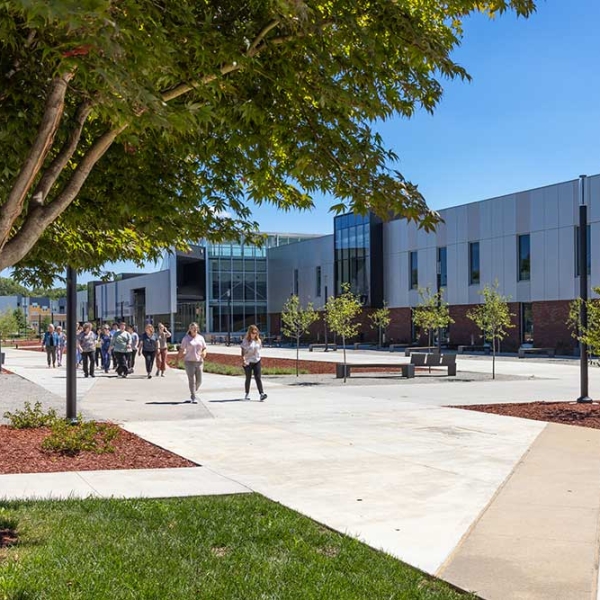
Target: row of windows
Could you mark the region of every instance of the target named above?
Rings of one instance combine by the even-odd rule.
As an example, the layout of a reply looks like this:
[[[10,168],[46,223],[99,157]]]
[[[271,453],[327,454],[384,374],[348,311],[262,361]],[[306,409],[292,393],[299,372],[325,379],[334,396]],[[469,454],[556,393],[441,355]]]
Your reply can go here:
[[[531,277],[531,255],[530,234],[517,235],[517,273],[518,281],[529,281]],[[480,241],[469,242],[468,258],[469,262],[469,285],[480,285]],[[437,278],[438,288],[447,286],[447,247],[439,247],[437,251]],[[411,251],[409,255],[409,289],[418,289],[418,251]],[[574,239],[575,249],[575,276],[580,276],[579,260],[580,250],[579,227],[576,227]],[[591,274],[591,258],[590,225],[587,229],[587,242],[586,253],[587,273]]]

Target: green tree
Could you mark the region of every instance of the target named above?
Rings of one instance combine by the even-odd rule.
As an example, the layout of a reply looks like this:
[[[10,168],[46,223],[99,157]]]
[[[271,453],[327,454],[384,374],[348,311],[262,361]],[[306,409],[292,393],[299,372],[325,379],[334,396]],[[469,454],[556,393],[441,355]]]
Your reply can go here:
[[[372,323],[370,328],[377,328],[378,332],[378,347],[382,347],[382,335],[385,331],[389,325],[391,321],[390,311],[385,301],[382,308],[377,309],[369,314],[368,316]]]
[[[18,324],[16,318],[15,320],[14,312],[9,309],[7,309],[0,314],[0,339],[5,338],[12,337],[18,330]]]
[[[329,298],[326,305],[326,318],[329,329],[337,335],[341,336],[342,340],[343,354],[343,360],[344,368],[347,363],[346,356],[346,340],[357,335],[362,324],[356,320],[363,309],[359,296],[351,292],[349,283],[344,283],[342,286],[342,293],[337,296]],[[346,370],[344,369],[344,382],[346,382]]]
[[[282,321],[282,330],[285,335],[295,339],[297,352],[296,361],[296,376],[299,376],[299,349],[301,336],[309,332],[311,325],[319,319],[319,315],[314,309],[312,303],[308,303],[305,308],[301,306],[298,295],[293,295],[286,301],[281,315]]]
[[[410,117],[421,108],[433,113],[443,94],[442,79],[469,79],[468,72],[451,58],[463,36],[462,22],[474,11],[495,15],[510,10],[527,18],[535,9],[535,0],[374,0],[366,3],[353,0],[251,0],[242,3],[230,0],[64,0],[52,2],[9,0],[0,4],[0,270],[15,264],[21,281],[50,285],[69,262],[74,268],[96,270],[107,261],[129,259],[139,262],[159,257],[165,247],[187,247],[187,241],[205,237],[212,241],[256,235],[258,228],[248,205],[270,203],[283,210],[312,207],[314,192],[332,196],[334,213],[351,209],[364,215],[369,210],[386,217],[392,214],[416,221],[429,231],[440,219],[427,205],[419,190],[396,170],[398,157],[384,143],[372,124],[396,116]]]
[[[590,354],[596,356],[600,355],[600,298],[590,298],[586,303],[587,309],[587,327],[581,327],[581,314],[582,298],[577,298],[570,304],[567,324],[572,331],[572,336],[580,342],[586,344]],[[600,287],[595,287],[591,290],[596,294],[600,295]],[[600,366],[600,360],[596,363]]]
[[[0,296],[9,296],[22,295],[26,296],[30,294],[26,287],[10,278],[0,277]]]
[[[17,308],[13,310],[13,315],[15,319],[16,325],[16,330],[20,335],[27,330],[27,320],[25,314],[21,308]]]
[[[492,348],[492,375],[495,380],[495,362],[497,343],[504,339],[508,333],[507,330],[516,326],[512,323],[512,319],[515,315],[510,312],[508,304],[510,297],[501,295],[498,290],[499,284],[496,279],[493,286],[487,285],[479,292],[483,298],[483,303],[479,305],[467,312],[467,317],[473,321],[482,332],[482,337],[486,340],[491,342]]]
[[[432,346],[432,336],[434,331],[446,328],[454,321],[450,315],[449,310],[449,304],[443,300],[443,288],[435,293],[431,293],[430,287],[423,289],[419,289],[420,302],[413,310],[413,323],[418,327],[428,334],[429,346]]]

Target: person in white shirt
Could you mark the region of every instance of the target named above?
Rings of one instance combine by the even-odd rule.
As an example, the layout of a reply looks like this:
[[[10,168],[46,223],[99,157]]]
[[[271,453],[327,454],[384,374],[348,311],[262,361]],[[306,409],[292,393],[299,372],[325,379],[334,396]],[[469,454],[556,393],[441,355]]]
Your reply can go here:
[[[256,325],[251,325],[248,329],[247,333],[241,343],[241,354],[246,377],[245,382],[245,400],[250,400],[249,394],[252,375],[253,374],[260,396],[260,402],[264,401],[268,396],[264,391],[261,376],[261,362],[260,351],[262,347],[259,330]]]
[[[178,360],[184,359],[184,363],[189,385],[191,403],[197,403],[196,393],[200,388],[202,381],[202,372],[204,359],[207,353],[207,348],[205,340],[203,336],[198,333],[198,324],[194,322],[189,325],[187,334],[183,339],[179,348],[178,356]]]

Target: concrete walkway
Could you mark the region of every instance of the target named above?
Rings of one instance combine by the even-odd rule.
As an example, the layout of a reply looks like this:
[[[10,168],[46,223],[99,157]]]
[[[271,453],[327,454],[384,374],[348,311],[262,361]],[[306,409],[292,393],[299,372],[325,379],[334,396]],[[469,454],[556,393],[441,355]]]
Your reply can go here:
[[[224,478],[213,484],[259,492],[323,523],[488,598],[517,599],[595,599],[597,591],[598,515],[600,508],[600,432],[449,408],[445,405],[534,400],[568,400],[578,396],[578,364],[561,361],[499,359],[496,370],[514,379],[455,382],[445,377],[434,383],[405,382],[334,386],[319,381],[312,385],[285,385],[266,380],[267,402],[243,402],[242,379],[206,375],[199,406],[181,403],[187,395],[184,374],[170,370],[164,379],[98,377],[81,391],[81,406],[93,416],[121,421],[128,430],[200,464],[202,468],[180,470],[182,479],[210,472]],[[9,349],[6,367],[38,384],[60,391],[60,374],[49,377],[33,363],[43,355]],[[0,493],[12,497],[60,489],[67,495],[81,484],[81,479],[61,481],[58,473],[37,487],[20,488],[10,476],[0,476]],[[139,485],[140,494],[171,495],[171,486],[148,472],[143,483],[128,479],[133,494]],[[458,371],[491,372],[490,359],[459,357]],[[341,353],[302,352],[303,359],[341,359]],[[351,352],[352,361],[372,361],[371,352]],[[590,372],[590,392],[600,389],[600,373]],[[405,357],[378,353],[378,360],[397,362]],[[264,355],[286,355],[294,351],[269,348]],[[210,350],[237,353],[236,347]],[[110,487],[95,488],[96,492],[110,494]],[[114,495],[123,495],[115,480]],[[210,494],[210,485],[197,484]],[[89,474],[68,475],[90,479]],[[3,382],[0,377],[0,409]]]

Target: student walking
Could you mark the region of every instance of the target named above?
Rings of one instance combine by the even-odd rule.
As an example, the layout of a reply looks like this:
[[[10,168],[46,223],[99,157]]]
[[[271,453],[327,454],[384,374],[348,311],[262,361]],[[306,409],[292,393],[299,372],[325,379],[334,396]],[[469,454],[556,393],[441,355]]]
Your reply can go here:
[[[135,365],[135,359],[138,352],[139,336],[135,328],[131,325],[126,328],[130,334],[132,339],[131,344],[131,351],[129,357],[129,363],[130,371],[133,372]]]
[[[66,343],[66,336],[62,329],[60,325],[56,327],[56,331],[58,339],[58,343],[56,351],[56,355],[58,367],[62,367],[62,360]]]
[[[264,391],[261,376],[261,362],[260,351],[262,347],[259,330],[256,325],[251,325],[248,329],[246,334],[241,344],[241,354],[246,378],[245,381],[245,400],[250,400],[249,396],[251,380],[253,374],[260,396],[260,402],[264,401],[268,396]]]
[[[57,349],[59,341],[58,336],[53,324],[49,324],[47,330],[44,334],[42,342],[42,346],[46,351],[48,368],[56,368],[56,357]]]
[[[193,322],[189,325],[188,332],[181,342],[178,354],[178,360],[184,359],[184,363],[189,385],[191,403],[197,403],[196,393],[201,386],[202,380],[203,363],[207,353],[207,348],[205,340],[203,336],[198,333],[198,324]]]
[[[95,377],[95,371],[96,334],[93,331],[91,322],[84,323],[82,331],[77,335],[77,348],[81,354],[84,375],[87,379],[88,376]]]
[[[110,328],[108,325],[104,325],[99,336],[101,344],[102,361],[101,365],[105,373],[108,373],[110,367],[111,359],[111,355],[110,346],[112,337],[110,333]]]
[[[158,344],[158,338],[154,331],[154,327],[150,324],[146,324],[145,330],[140,339],[138,354],[143,354],[145,361],[146,370],[148,379],[152,378],[152,372],[155,358],[157,354]]]
[[[158,329],[157,333],[158,343],[158,349],[156,357],[156,365],[157,367],[156,376],[160,375],[164,377],[164,375],[166,368],[168,344],[167,340],[171,338],[171,334],[168,330],[162,323],[158,323]]]
[[[129,372],[128,356],[131,351],[131,335],[126,329],[126,323],[122,322],[119,326],[119,329],[112,335],[110,344],[116,364],[116,371],[119,376],[126,378]]]

